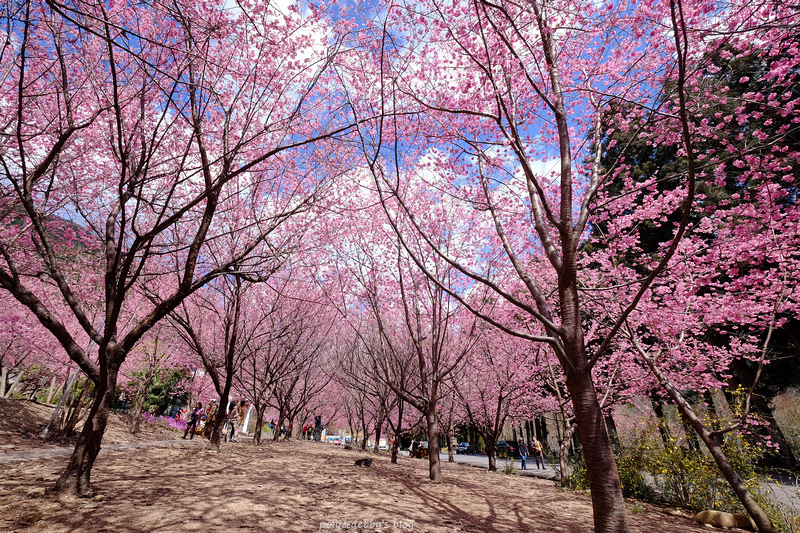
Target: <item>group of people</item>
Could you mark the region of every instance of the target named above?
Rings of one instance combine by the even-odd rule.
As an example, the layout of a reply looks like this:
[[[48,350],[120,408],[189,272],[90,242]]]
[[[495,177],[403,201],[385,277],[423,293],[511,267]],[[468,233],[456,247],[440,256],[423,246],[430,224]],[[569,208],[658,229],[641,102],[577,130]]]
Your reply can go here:
[[[543,449],[541,443],[536,438],[532,438],[530,454],[536,463],[537,469],[546,468],[543,455]],[[527,458],[529,454],[528,448],[523,439],[519,439],[518,446],[518,450],[520,454],[521,462],[521,468],[526,471],[527,468]]]
[[[321,415],[316,415],[314,421],[315,419],[314,425],[308,424],[303,426],[301,435],[302,439],[306,440],[310,440],[319,441],[321,438],[322,426],[321,419]]]
[[[204,434],[202,435],[210,440],[219,411],[217,401],[212,399],[205,411],[201,402],[197,402],[196,407],[189,412],[185,411],[186,421],[186,428],[183,437],[185,440],[188,434],[191,441],[195,434]],[[237,401],[231,401],[224,416],[224,442],[233,441],[239,442],[237,435],[238,430],[245,418],[248,408],[246,400],[241,400],[237,406]]]

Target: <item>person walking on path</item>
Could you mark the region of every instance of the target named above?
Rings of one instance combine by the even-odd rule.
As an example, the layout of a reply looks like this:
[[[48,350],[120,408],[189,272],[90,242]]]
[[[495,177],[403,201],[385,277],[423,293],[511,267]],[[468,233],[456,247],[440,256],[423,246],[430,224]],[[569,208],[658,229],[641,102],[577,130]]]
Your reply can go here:
[[[538,440],[534,438],[532,445],[532,452],[537,465],[538,470],[541,462],[541,468],[545,470],[546,466],[544,460],[542,446]]]
[[[239,414],[239,410],[237,406],[235,401],[231,401],[229,405],[228,418],[228,432],[224,440],[225,442],[232,441],[236,438],[238,428],[240,421]]]
[[[520,454],[521,460],[521,468],[526,471],[527,467],[526,462],[528,454],[528,449],[526,445],[522,439],[519,439],[518,448]]]
[[[245,400],[241,400],[238,409],[239,415],[239,422],[240,426],[243,426],[247,418],[247,413],[249,406]],[[247,434],[247,427],[237,427],[237,431],[242,433]]]
[[[202,403],[198,402],[196,407],[189,416],[184,434],[182,439],[186,439],[187,434],[191,433],[190,440],[194,438],[195,429],[201,416],[203,412]]]

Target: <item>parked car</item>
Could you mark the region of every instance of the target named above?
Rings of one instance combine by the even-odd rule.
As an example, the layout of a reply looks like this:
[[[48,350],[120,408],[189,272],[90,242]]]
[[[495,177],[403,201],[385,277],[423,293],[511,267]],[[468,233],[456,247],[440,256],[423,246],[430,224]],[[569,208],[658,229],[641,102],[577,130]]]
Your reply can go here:
[[[495,446],[495,449],[497,457],[506,459],[519,457],[519,453],[516,445],[512,443],[505,441],[498,441]]]
[[[470,454],[474,453],[474,449],[473,448],[470,444],[469,442],[462,442],[457,445],[456,449],[456,453],[459,454]]]

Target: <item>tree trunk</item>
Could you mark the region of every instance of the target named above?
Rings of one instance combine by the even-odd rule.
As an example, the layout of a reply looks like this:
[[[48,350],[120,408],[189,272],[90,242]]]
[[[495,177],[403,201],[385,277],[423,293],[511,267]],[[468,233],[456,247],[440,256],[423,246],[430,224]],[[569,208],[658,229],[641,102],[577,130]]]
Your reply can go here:
[[[255,446],[261,445],[261,440],[263,421],[263,417],[265,409],[264,407],[258,406],[256,409],[256,426],[254,431],[253,444]]]
[[[683,416],[706,445],[708,449],[718,466],[721,472],[740,501],[755,522],[759,532],[764,533],[778,533],[776,529],[767,515],[753,497],[741,478],[730,463],[719,442],[706,428],[695,412],[679,392],[651,360],[644,358],[661,385],[676,405]]]
[[[58,378],[54,375],[51,380],[46,401],[47,404],[51,404],[51,402],[54,396],[57,389],[56,385],[57,379]]]
[[[8,373],[8,368],[3,365],[0,369],[0,398],[5,398],[5,391],[6,391],[5,387],[7,379]]]
[[[379,453],[381,433],[383,423],[383,419],[382,419],[376,423],[376,430],[375,428],[376,439],[375,444],[373,449],[373,453]]]
[[[140,428],[141,415],[143,407],[151,386],[154,372],[151,371],[145,383],[135,406],[130,430],[133,435],[138,435]]]
[[[488,471],[497,471],[496,460],[496,449],[495,445],[496,443],[493,439],[484,437],[486,446],[486,450],[488,458]]]
[[[571,357],[576,363],[577,369],[566,373],[566,384],[571,396],[578,433],[583,450],[592,498],[595,532],[599,533],[627,531],[625,505],[617,466],[603,416],[596,393],[589,369],[579,362],[581,358]]]
[[[90,479],[92,467],[100,451],[102,438],[107,424],[111,404],[114,396],[117,373],[107,375],[106,382],[98,384],[96,389],[93,403],[78,439],[77,443],[66,468],[57,481],[53,491],[78,496],[91,494]]]
[[[277,442],[280,438],[281,434],[281,429],[283,426],[284,421],[283,414],[284,413],[279,412],[278,418],[277,420],[277,424],[274,430],[273,437],[273,441]]]
[[[25,370],[20,370],[16,375],[13,382],[9,387],[6,392],[4,396],[6,398],[10,398],[12,395],[18,384],[21,380],[25,373]]]
[[[77,424],[80,420],[84,402],[92,383],[87,379],[84,383],[80,394],[77,399],[73,400],[73,403],[65,422],[63,429],[63,435],[71,435]]]
[[[398,421],[394,433],[394,441],[392,445],[391,451],[392,455],[391,462],[393,464],[397,464],[397,460],[400,446],[404,405],[401,399],[398,405]]]
[[[537,418],[536,422],[538,430],[538,435],[537,440],[539,440],[542,445],[543,453],[546,454],[549,452],[549,448],[548,439],[549,435],[547,427],[547,422],[544,416]]]
[[[242,430],[241,432],[245,434],[249,434],[249,422],[254,408],[252,404],[251,403],[248,407],[247,412],[245,416],[245,418],[242,424]]]
[[[572,425],[568,427],[564,427],[563,433],[564,437],[559,444],[560,485],[563,487],[571,487],[571,478],[569,468],[569,452],[572,441],[572,435],[576,426]]]
[[[432,481],[437,482],[442,482],[441,467],[439,453],[438,425],[435,413],[435,407],[424,413],[427,425],[428,447],[429,469],[429,476]],[[434,407],[436,403],[431,402],[431,403]]]
[[[453,463],[455,462],[454,455],[454,448],[452,444],[453,442],[453,435],[452,428],[448,427],[447,435],[448,451],[448,462]]]
[[[209,443],[212,450],[219,452],[220,450],[220,445],[222,438],[222,428],[224,424],[226,407],[229,403],[229,397],[227,391],[222,392],[212,424],[212,429],[209,438]]]
[[[618,451],[620,448],[620,442],[619,438],[616,424],[613,415],[609,414],[605,416],[606,426],[613,449]]]
[[[656,418],[656,425],[666,450],[670,450],[673,446],[672,438],[669,429],[668,423],[663,410],[663,403],[658,399],[651,395],[650,398],[654,414]]]
[[[368,430],[367,428],[366,421],[362,416],[362,424],[363,438],[361,442],[361,448],[364,452],[366,450],[368,438]]]
[[[776,422],[769,404],[761,393],[765,388],[758,386],[751,398],[751,410],[756,413],[768,423],[764,426],[760,426],[758,431],[762,434],[767,433],[771,441],[778,445],[778,453],[773,456],[780,463],[771,465],[791,470],[795,469],[798,463],[781,429]],[[749,389],[752,385],[755,376],[749,366],[743,361],[737,360],[732,364],[736,374],[728,380],[730,385],[729,390],[735,390],[739,384]]]
[[[526,420],[525,423],[525,428],[526,444],[529,450],[531,450],[532,444],[532,422]]]

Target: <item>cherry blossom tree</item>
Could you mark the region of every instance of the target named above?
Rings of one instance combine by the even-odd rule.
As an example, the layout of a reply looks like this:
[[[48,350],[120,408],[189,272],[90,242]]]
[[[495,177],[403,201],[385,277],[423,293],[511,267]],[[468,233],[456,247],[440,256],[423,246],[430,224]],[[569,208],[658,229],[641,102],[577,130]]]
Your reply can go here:
[[[291,438],[298,423],[302,423],[303,414],[313,407],[318,407],[318,397],[330,386],[340,349],[346,349],[347,343],[339,344],[336,323],[337,313],[327,305],[319,293],[318,288],[309,283],[301,283],[294,286],[295,292],[288,294],[288,298],[284,303],[296,309],[285,309],[284,314],[291,319],[285,322],[286,329],[278,339],[274,348],[278,353],[277,360],[283,360],[284,372],[274,377],[269,404],[278,411],[278,427],[287,426],[286,439]],[[276,432],[273,439],[278,440],[281,432]],[[332,418],[335,413],[327,413]]]
[[[498,331],[485,332],[481,341],[465,360],[465,364],[457,390],[466,418],[484,440],[489,461],[489,470],[496,470],[495,444],[499,439],[510,416],[520,410],[522,401],[529,398],[528,390],[532,385],[535,364],[529,350],[517,339],[505,335]]]
[[[386,3],[386,22],[375,26],[375,76],[361,83],[352,78],[351,104],[356,115],[382,111],[386,119],[360,131],[365,160],[375,180],[389,220],[411,256],[420,238],[446,262],[538,321],[540,330],[530,334],[487,314],[482,316],[507,332],[550,346],[562,367],[586,460],[597,531],[625,531],[627,521],[617,471],[593,375],[594,368],[608,357],[613,342],[656,278],[664,274],[686,232],[695,206],[696,136],[725,128],[725,120],[711,121],[701,115],[702,99],[687,104],[708,50],[721,49],[730,39],[749,39],[768,28],[780,38],[787,35],[795,15],[772,4],[655,2],[605,4],[547,1],[519,3],[481,1],[453,4],[435,1]],[[659,251],[630,282],[634,287],[611,321],[588,338],[581,316],[586,299],[578,266],[587,232],[600,202],[598,191],[625,167],[624,152],[616,169],[600,165],[602,135],[613,129],[624,131],[653,130],[653,142],[670,147],[687,160],[679,188],[659,189],[656,204],[628,204],[629,220],[659,220],[668,204],[676,214]],[[419,197],[419,181],[432,194],[471,208],[475,213],[449,228],[449,233],[482,231],[486,241],[474,251],[482,260],[467,259],[441,247],[430,226],[434,213],[412,198]],[[524,296],[511,290],[509,271],[525,286]],[[385,28],[405,28],[403,39]],[[620,103],[634,111],[618,113]],[[785,70],[796,57],[780,63]],[[622,198],[633,191],[621,189]]]
[[[132,393],[129,398],[134,400],[133,410],[130,414],[130,432],[135,435],[140,431],[141,416],[147,397],[150,392],[159,372],[163,371],[167,365],[177,366],[180,360],[179,354],[185,351],[179,339],[165,325],[151,329],[148,333],[127,358],[126,364],[121,368],[120,387],[131,383],[132,373],[137,372],[140,379],[134,380],[138,388],[125,387],[126,390]]]
[[[307,285],[291,281],[291,276],[277,275],[268,283],[254,287],[247,314],[254,324],[254,334],[243,353],[239,370],[234,376],[238,387],[253,404],[256,414],[256,428],[254,436],[254,444],[261,444],[261,427],[265,413],[270,404],[277,383],[298,372],[298,365],[303,361],[298,353],[306,346],[303,341],[305,328],[314,315],[313,306],[304,305],[301,288]]]
[[[223,423],[223,411],[228,404],[234,382],[235,373],[240,366],[246,346],[254,334],[254,330],[248,327],[246,320],[247,316],[243,308],[247,307],[248,292],[253,286],[237,276],[230,275],[219,278],[183,301],[180,307],[171,313],[170,319],[175,325],[175,333],[183,339],[185,346],[195,354],[210,378],[219,401],[218,414],[214,419],[210,440],[211,446],[218,451]],[[213,421],[207,420],[207,425]]]
[[[99,450],[120,369],[128,353],[150,328],[178,307],[185,298],[219,276],[235,272],[257,277],[281,259],[283,239],[272,240],[275,231],[288,219],[314,202],[341,159],[324,141],[349,130],[348,115],[336,112],[335,94],[326,93],[326,77],[337,46],[331,48],[320,12],[279,12],[279,6],[239,1],[239,10],[192,2],[120,4],[21,0],[4,12],[4,54],[0,99],[4,119],[0,151],[2,228],[0,286],[28,308],[96,385],[96,397],[67,468],[56,483],[57,490],[80,494],[90,491],[90,473]],[[71,245],[74,254],[93,255],[101,284],[89,300],[69,280],[71,264],[61,251]],[[46,303],[31,281],[42,276],[57,286],[81,330],[70,330]],[[148,285],[150,305],[129,310],[128,295],[137,284]],[[72,221],[60,240],[50,229],[54,215]],[[78,335],[87,335],[97,346],[97,357],[89,356]],[[330,171],[320,175],[313,162],[327,160]],[[100,303],[99,319],[89,313],[93,300]],[[74,241],[75,228],[86,235],[79,246]],[[236,235],[220,247],[220,238]],[[126,314],[136,320],[120,322]]]

